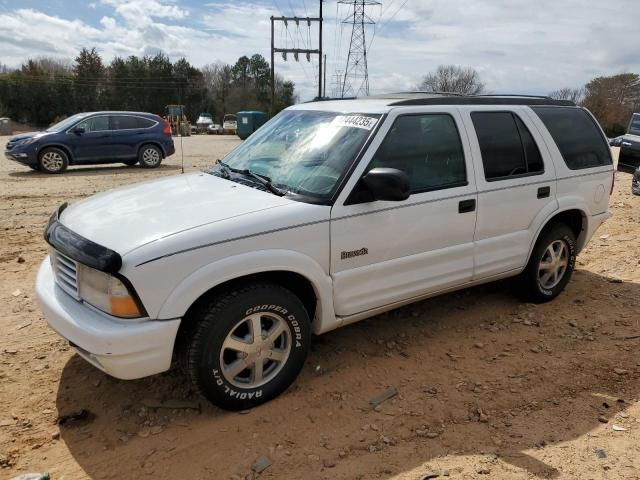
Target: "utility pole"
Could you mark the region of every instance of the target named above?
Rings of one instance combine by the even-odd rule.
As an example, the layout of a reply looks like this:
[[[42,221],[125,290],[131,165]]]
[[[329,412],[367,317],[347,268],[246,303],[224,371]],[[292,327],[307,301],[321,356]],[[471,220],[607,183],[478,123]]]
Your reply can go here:
[[[326,73],[327,69],[326,66],[327,56],[328,55],[324,54],[323,63],[324,63],[323,76],[323,87],[322,98],[326,98]]]
[[[343,79],[343,73],[340,71],[336,71],[334,75],[334,79],[332,82],[333,87],[332,88],[332,98],[336,98],[340,97]]]
[[[318,62],[319,66],[318,77],[318,97],[321,98],[323,97],[322,88],[322,80],[323,76],[322,74],[323,70],[322,65],[323,55],[322,50],[323,52],[323,0],[319,0],[319,53]]]
[[[352,31],[346,69],[342,83],[341,98],[353,90],[353,95],[358,96],[362,94],[369,96],[369,86],[366,37],[365,35],[366,25],[372,25],[376,23],[366,14],[366,7],[377,6],[382,4],[378,1],[374,0],[338,0],[340,4],[350,5],[353,9],[353,13],[344,19],[342,23],[352,25]]]
[[[275,93],[275,53],[282,53],[286,62],[288,53],[292,53],[297,62],[300,54],[306,55],[308,61],[310,61],[310,55],[318,55],[318,96],[320,99],[323,95],[323,52],[323,0],[319,0],[319,17],[299,17],[295,16],[291,17],[282,16],[278,17],[270,16],[271,24],[271,110],[270,114],[273,115],[274,111]],[[318,49],[308,49],[282,48],[276,47],[274,38],[275,28],[275,22],[283,22],[286,28],[288,28],[288,22],[295,22],[297,26],[302,22],[306,23],[310,30],[312,22],[319,22],[319,32]]]
[[[273,116],[274,112],[275,90],[275,85],[274,56],[275,52],[274,51],[274,18],[273,16],[270,18],[271,22],[271,67],[270,71],[271,79],[271,97],[269,117]]]

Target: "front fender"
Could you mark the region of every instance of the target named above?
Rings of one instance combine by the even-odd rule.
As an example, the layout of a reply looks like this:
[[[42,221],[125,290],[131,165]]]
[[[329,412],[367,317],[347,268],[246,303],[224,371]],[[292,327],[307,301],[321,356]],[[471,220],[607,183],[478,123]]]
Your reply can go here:
[[[317,299],[316,315],[312,327],[314,333],[319,334],[338,327],[338,322],[335,317],[333,306],[331,279],[317,262],[311,258],[298,252],[278,249],[249,252],[224,258],[204,266],[194,272],[183,280],[169,295],[160,308],[158,319],[182,318],[191,305],[204,294],[211,289],[228,281],[237,279],[253,274],[274,271],[286,271],[299,274],[308,279],[313,286]]]

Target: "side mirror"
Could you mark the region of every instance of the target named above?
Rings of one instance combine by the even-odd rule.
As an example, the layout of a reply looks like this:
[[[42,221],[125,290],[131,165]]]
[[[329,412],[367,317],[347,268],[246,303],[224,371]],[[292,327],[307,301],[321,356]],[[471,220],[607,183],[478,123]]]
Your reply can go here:
[[[86,130],[85,127],[83,127],[79,126],[79,127],[74,128],[73,132],[78,135],[83,134],[84,134]]]
[[[403,201],[410,197],[410,181],[408,175],[402,170],[391,168],[374,168],[361,178],[363,183],[371,193],[375,200],[392,201]]]

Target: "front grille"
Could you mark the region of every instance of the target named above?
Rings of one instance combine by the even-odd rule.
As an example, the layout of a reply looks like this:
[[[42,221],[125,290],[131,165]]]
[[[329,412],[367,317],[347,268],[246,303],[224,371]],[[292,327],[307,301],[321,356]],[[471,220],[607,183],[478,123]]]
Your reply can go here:
[[[77,274],[77,262],[54,250],[51,253],[51,262],[56,282],[60,288],[79,301],[80,299]]]
[[[6,145],[6,150],[9,151],[13,149],[15,145],[15,143],[9,142]]]

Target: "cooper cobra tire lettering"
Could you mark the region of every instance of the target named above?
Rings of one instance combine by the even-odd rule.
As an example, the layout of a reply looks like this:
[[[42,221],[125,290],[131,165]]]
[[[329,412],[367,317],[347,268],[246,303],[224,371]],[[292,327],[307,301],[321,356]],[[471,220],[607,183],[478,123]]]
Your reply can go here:
[[[196,312],[194,332],[190,338],[187,350],[186,366],[193,381],[203,395],[216,405],[229,410],[240,410],[251,408],[274,398],[287,389],[297,376],[301,370],[309,350],[311,338],[311,324],[308,312],[298,297],[289,290],[279,285],[265,283],[253,284],[212,297]],[[233,378],[227,378],[228,373],[225,369],[233,359],[224,347],[228,335],[247,317],[256,314],[262,315],[263,328],[269,328],[269,316],[278,317],[289,329],[289,348],[288,353],[277,373],[264,383],[251,384],[251,364]]]

